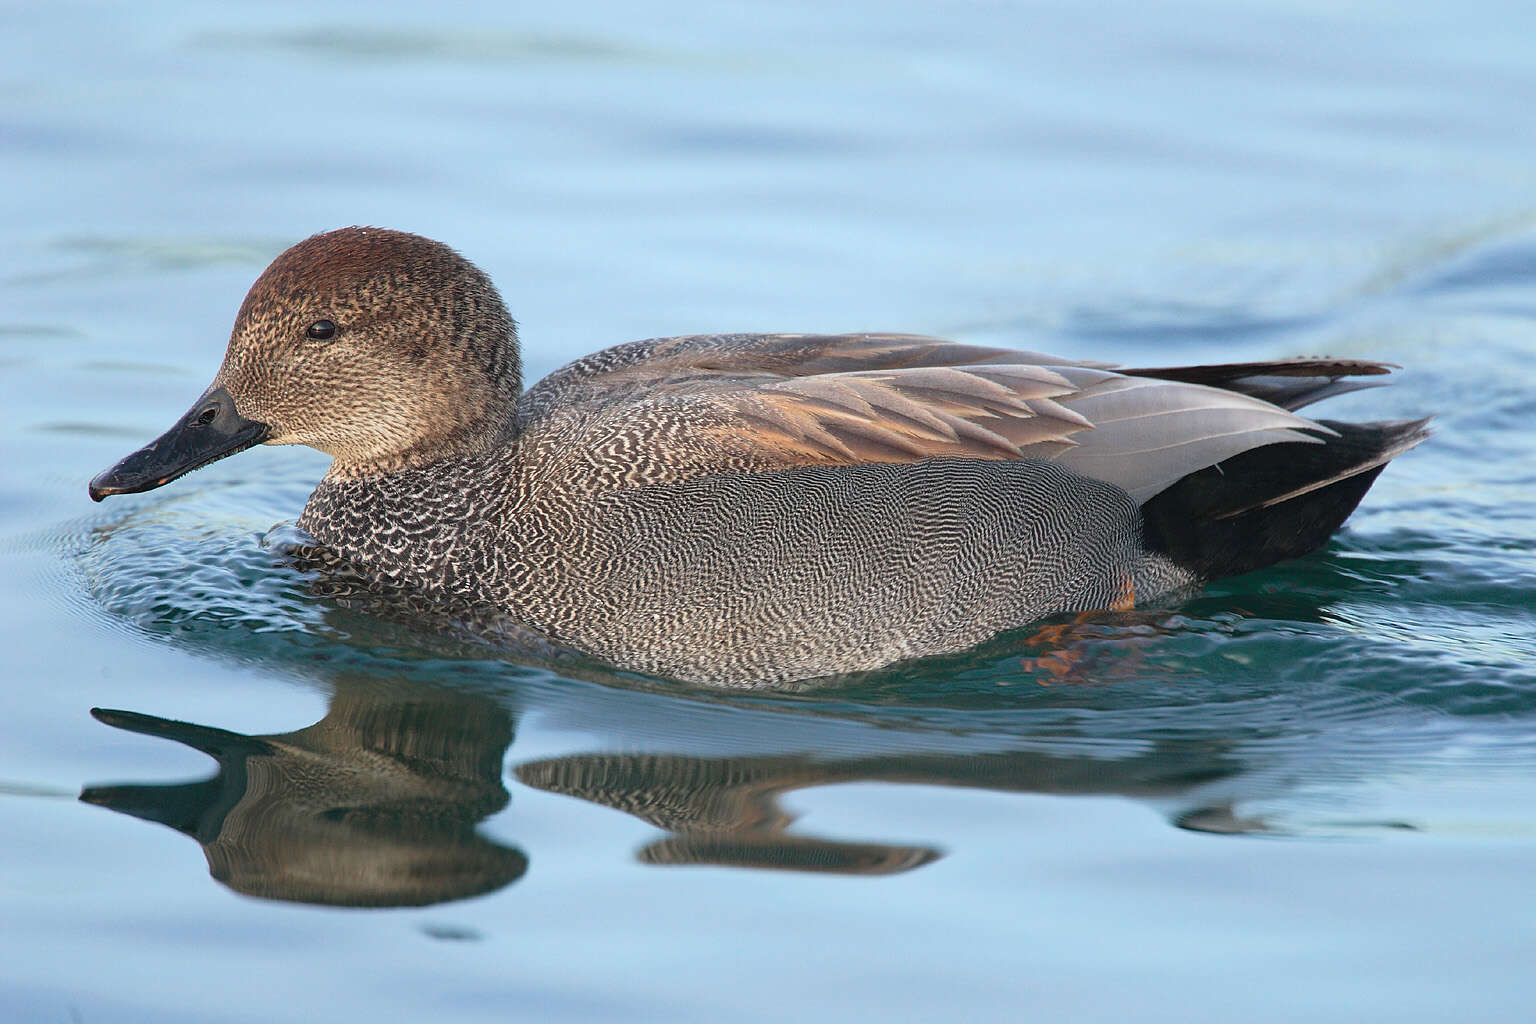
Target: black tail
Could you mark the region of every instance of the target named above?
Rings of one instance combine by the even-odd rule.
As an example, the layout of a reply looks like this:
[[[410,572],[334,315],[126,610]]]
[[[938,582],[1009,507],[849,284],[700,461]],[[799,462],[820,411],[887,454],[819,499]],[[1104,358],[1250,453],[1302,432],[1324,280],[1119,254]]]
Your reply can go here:
[[[1337,432],[1338,436],[1318,435],[1324,444],[1290,442],[1262,446],[1187,476],[1142,505],[1146,545],[1204,579],[1215,579],[1249,572],[1319,548],[1347,519],[1388,461],[1427,438],[1426,421],[1386,421],[1358,424],[1318,420],[1318,424]]]

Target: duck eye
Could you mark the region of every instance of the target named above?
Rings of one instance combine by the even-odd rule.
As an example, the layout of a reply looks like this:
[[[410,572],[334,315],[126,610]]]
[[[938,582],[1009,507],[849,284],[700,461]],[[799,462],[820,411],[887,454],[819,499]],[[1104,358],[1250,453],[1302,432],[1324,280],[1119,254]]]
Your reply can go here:
[[[330,340],[336,333],[338,328],[334,321],[327,319],[319,319],[308,326],[306,333],[308,337],[315,340]]]

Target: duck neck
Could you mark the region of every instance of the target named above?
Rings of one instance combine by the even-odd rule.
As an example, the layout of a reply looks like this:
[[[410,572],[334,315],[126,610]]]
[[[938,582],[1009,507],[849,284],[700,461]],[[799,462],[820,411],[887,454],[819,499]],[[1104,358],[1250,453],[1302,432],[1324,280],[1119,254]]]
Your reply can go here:
[[[404,448],[384,454],[358,458],[335,457],[326,475],[327,481],[365,480],[432,468],[481,457],[514,447],[518,436],[513,403],[500,403],[481,417],[459,423],[432,436],[422,438]]]
[[[476,570],[497,559],[496,545],[485,529],[486,508],[495,503],[496,495],[486,493],[482,457],[457,454],[421,464],[372,473],[328,473],[312,494],[298,523],[299,528],[340,556],[374,573],[440,594],[483,600]],[[497,453],[498,460],[507,458],[504,449]]]

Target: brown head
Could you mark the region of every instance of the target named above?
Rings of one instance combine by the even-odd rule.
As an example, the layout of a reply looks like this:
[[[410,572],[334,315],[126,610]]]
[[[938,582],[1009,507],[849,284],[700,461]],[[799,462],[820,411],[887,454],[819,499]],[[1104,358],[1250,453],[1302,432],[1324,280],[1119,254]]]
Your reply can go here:
[[[312,236],[282,253],[255,282],[239,310],[222,366],[208,391],[170,432],[91,481],[91,497],[155,488],[193,469],[257,443],[305,444],[334,456],[332,475],[353,476],[389,471],[489,449],[510,440],[521,381],[514,323],[488,277],[443,244],[420,236],[382,229],[353,227]]]

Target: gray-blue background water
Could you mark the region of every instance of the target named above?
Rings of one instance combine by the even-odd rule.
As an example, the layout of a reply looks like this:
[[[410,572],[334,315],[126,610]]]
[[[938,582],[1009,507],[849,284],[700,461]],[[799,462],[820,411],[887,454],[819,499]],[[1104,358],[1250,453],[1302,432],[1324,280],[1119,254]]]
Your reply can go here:
[[[0,822],[0,1017],[18,1021],[957,1019],[984,1020],[1529,1020],[1536,997],[1536,455],[1536,9],[1524,3],[859,3],[840,4],[24,4],[0,11]],[[1045,671],[1017,641],[820,692],[746,697],[505,662],[425,628],[346,607],[274,557],[268,531],[295,518],[325,461],[308,450],[258,449],[152,493],[90,506],[85,480],[168,425],[206,385],[246,287],[272,255],[309,232],[358,222],[443,238],[493,275],[522,325],[531,378],[588,351],[635,337],[721,330],[905,330],[1147,365],[1332,353],[1401,363],[1397,385],[1331,402],[1330,416],[1436,416],[1436,437],[1388,468],[1344,533],[1316,556],[1211,589],[1162,615],[1073,626],[1064,671]]]

